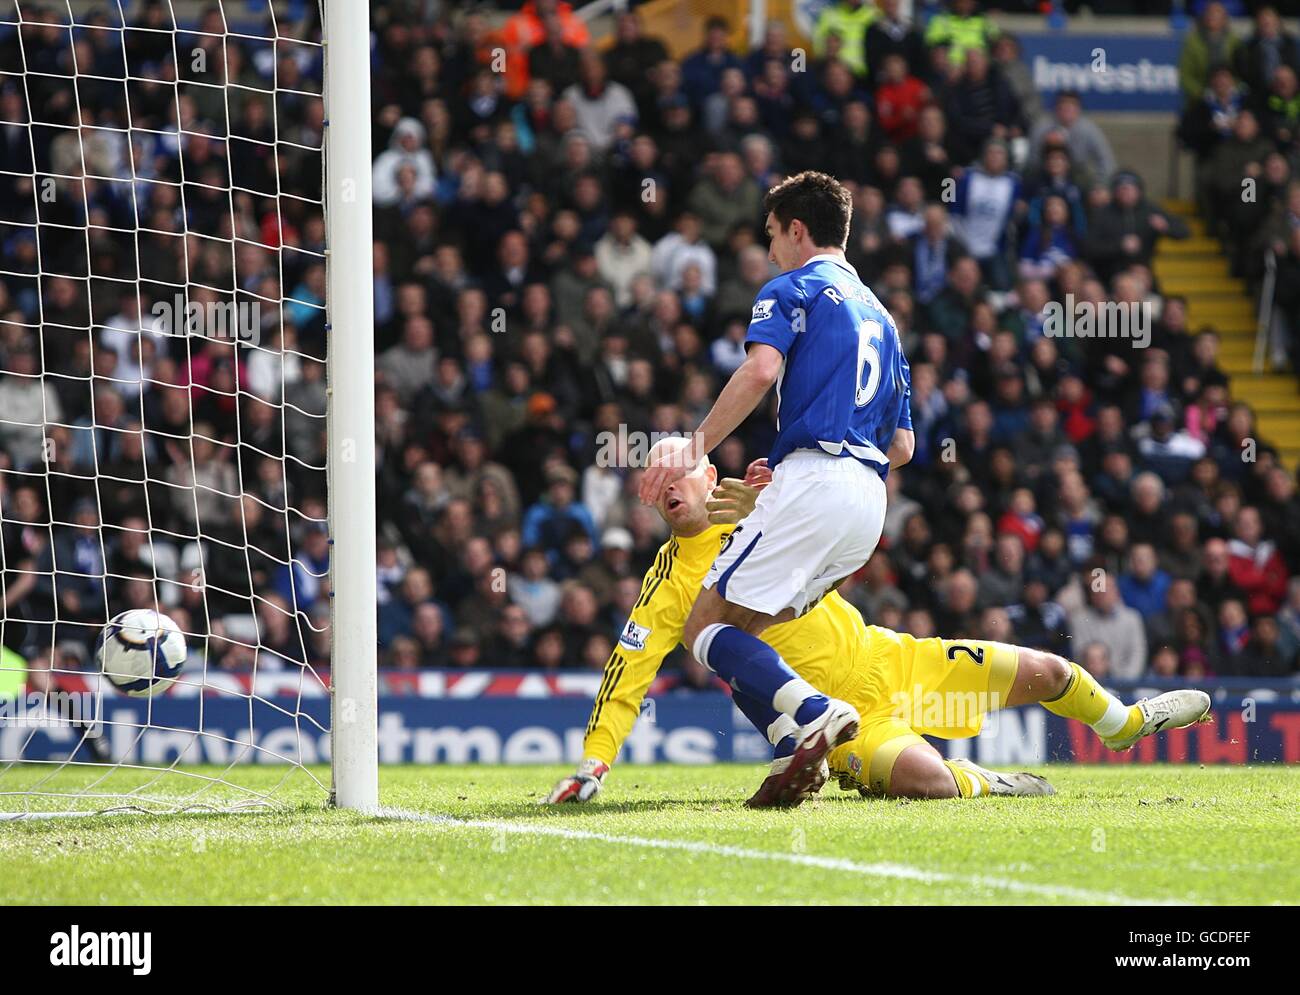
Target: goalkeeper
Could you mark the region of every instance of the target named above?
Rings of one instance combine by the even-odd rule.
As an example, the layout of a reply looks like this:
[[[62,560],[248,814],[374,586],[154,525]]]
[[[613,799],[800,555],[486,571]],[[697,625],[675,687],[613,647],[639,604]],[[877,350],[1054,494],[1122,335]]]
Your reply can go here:
[[[991,641],[924,639],[865,624],[858,611],[833,590],[798,619],[768,627],[761,636],[810,684],[857,707],[862,718],[858,738],[831,751],[828,773],[863,794],[918,798],[1053,794],[1045,779],[1028,773],[1000,774],[963,759],[947,761],[922,735],[951,739],[977,736],[988,711],[1037,702],[1055,714],[1087,723],[1110,749],[1121,751],[1157,731],[1186,726],[1206,718],[1209,696],[1197,690],[1172,691],[1125,706],[1077,664],[1050,653]],[[675,647],[708,568],[771,475],[762,460],[751,464],[744,482],[730,478],[717,485],[716,469],[705,458],[664,493],[656,507],[673,532],[659,551],[605,670],[586,729],[583,760],[576,773],[561,780],[544,801],[550,803],[587,801],[596,794],[638,716],[642,700],[664,657]],[[734,692],[733,701],[775,748],[771,771],[747,805],[764,808],[775,804],[774,786],[795,746],[795,723],[766,704]],[[661,441],[649,454],[652,461],[664,446],[681,448],[688,440],[676,438]]]

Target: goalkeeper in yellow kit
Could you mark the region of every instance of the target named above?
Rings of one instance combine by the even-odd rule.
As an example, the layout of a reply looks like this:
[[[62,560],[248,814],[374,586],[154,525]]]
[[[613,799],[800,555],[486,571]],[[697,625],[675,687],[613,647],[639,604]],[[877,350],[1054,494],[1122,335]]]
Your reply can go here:
[[[1193,690],[1172,691],[1129,707],[1103,688],[1083,668],[1054,654],[992,641],[914,637],[865,623],[858,611],[833,590],[801,617],[768,627],[761,635],[811,686],[857,707],[861,720],[858,737],[830,752],[828,774],[862,793],[917,798],[1052,794],[1054,789],[1037,774],[992,772],[967,760],[946,760],[921,734],[953,739],[978,735],[985,715],[999,708],[1038,702],[1053,713],[1091,725],[1110,749],[1123,750],[1156,731],[1190,725],[1207,716],[1209,695]],[[716,469],[704,458],[688,475],[669,486],[657,509],[673,531],[643,581],[641,592],[607,665],[586,729],[583,761],[576,773],[561,780],[546,799],[548,803],[587,801],[596,794],[639,714],[641,703],[665,656],[676,646],[705,574],[738,521],[746,515],[769,475],[761,460],[752,465],[745,482],[729,480],[716,487]],[[772,771],[747,804],[757,808],[776,804],[775,783],[794,748],[797,727],[791,718],[737,692],[734,702],[775,748]],[[658,445],[678,447],[685,439],[668,439]]]

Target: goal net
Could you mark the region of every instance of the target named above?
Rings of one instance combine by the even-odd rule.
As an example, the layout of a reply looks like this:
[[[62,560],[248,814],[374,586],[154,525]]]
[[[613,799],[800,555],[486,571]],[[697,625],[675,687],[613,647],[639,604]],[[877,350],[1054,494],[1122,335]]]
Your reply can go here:
[[[333,788],[341,805],[374,807],[373,526],[372,337],[370,332],[368,30],[366,5],[348,0],[0,0],[0,721],[0,816],[139,810],[219,810],[325,801]],[[96,649],[108,620],[130,609],[153,610],[173,618],[188,642],[184,668],[151,697],[125,695],[100,672]],[[343,531],[334,507],[348,508]]]

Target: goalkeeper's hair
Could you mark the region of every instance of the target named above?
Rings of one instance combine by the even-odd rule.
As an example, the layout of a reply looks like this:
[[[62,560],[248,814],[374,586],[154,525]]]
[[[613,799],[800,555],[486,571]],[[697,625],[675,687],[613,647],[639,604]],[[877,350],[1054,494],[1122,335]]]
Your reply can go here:
[[[784,232],[796,218],[804,223],[815,246],[844,248],[847,242],[852,209],[852,196],[846,188],[829,174],[813,171],[805,171],[787,178],[769,190],[764,200],[764,213],[774,214]]]

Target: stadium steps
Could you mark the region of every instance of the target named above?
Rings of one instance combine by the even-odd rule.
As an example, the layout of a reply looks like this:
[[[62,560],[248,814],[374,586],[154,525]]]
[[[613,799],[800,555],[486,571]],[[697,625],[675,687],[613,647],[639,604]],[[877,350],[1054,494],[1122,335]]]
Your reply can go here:
[[[1187,222],[1193,237],[1181,241],[1159,240],[1153,267],[1163,293],[1184,295],[1188,302],[1188,326],[1193,333],[1208,325],[1220,335],[1220,365],[1231,377],[1232,398],[1248,402],[1254,410],[1260,437],[1277,448],[1285,466],[1293,473],[1300,464],[1300,384],[1292,374],[1253,372],[1257,316],[1255,304],[1244,281],[1230,275],[1229,263],[1218,241],[1207,236],[1204,222],[1197,216],[1194,201],[1164,200],[1161,207]]]

